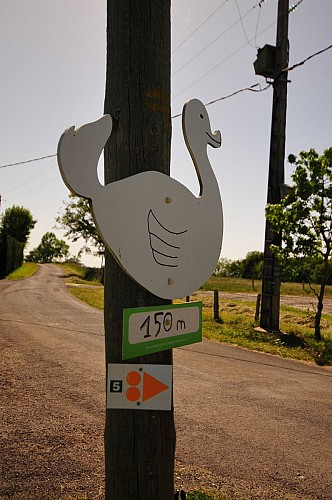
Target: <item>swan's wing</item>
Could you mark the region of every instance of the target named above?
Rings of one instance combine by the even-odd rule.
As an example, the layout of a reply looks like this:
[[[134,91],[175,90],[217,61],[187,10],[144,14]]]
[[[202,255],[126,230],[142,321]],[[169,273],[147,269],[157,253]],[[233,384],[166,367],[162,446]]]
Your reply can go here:
[[[156,263],[162,266],[171,267],[178,267],[178,264],[181,253],[181,245],[183,240],[183,236],[187,233],[187,229],[179,231],[170,230],[161,223],[150,208],[148,215],[148,229],[150,245],[153,257]]]

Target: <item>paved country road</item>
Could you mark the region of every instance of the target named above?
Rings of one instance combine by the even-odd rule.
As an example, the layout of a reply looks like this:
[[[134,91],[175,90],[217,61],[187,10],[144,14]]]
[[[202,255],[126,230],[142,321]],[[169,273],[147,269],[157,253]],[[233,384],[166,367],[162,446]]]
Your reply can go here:
[[[175,486],[191,487],[195,484],[216,487],[235,498],[307,500],[312,499],[332,499],[332,370],[209,342],[174,350],[174,395],[177,438]],[[68,294],[59,268],[45,264],[32,278],[17,282],[0,281],[0,349],[1,389],[0,498],[35,500],[63,499],[70,495],[84,495],[90,499],[103,498],[104,359],[103,318],[101,313],[77,301]]]

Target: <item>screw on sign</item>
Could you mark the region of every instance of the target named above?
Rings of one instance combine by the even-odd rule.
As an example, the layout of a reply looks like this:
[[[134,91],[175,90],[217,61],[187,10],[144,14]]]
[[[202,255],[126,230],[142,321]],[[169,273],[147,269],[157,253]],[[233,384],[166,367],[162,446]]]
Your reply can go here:
[[[136,365],[130,364],[126,365],[118,364],[108,364],[108,371],[107,408],[143,409],[148,410],[171,410],[172,365]]]

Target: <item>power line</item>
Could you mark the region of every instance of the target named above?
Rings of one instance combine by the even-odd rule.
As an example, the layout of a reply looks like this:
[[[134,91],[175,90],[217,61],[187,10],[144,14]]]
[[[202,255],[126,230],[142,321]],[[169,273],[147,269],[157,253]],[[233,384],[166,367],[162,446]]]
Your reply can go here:
[[[209,19],[226,4],[229,0],[225,0],[222,4],[213,11],[206,19],[189,34],[172,52],[172,55],[180,48],[184,45],[184,43],[190,39]]]
[[[228,60],[240,51],[247,46],[247,42],[244,44],[227,57],[218,63],[214,66],[208,71],[189,85],[175,96],[174,97],[175,100],[178,97],[193,86],[211,73],[217,68]],[[263,34],[266,31],[272,27],[276,22],[271,23],[269,26],[259,33],[259,35]]]
[[[212,101],[208,102],[205,106],[208,106],[220,101],[227,99],[245,91],[261,92],[266,90],[272,85],[269,82],[265,87],[256,89],[256,87],[261,87],[261,83],[257,83],[248,87],[244,87],[225,96],[219,97]],[[332,48],[332,44],[329,46],[314,53],[298,63],[295,64],[290,67],[284,68],[282,72],[288,71],[287,72],[291,71],[300,66],[304,64],[311,59],[331,49]],[[39,161],[47,158],[51,158],[57,156],[57,154],[54,154],[45,156],[14,163],[2,165],[1,164],[0,168],[4,168],[19,165],[26,164],[32,162]],[[171,117],[173,119],[178,117],[182,115],[182,112]],[[193,85],[198,81],[196,81],[191,85]],[[236,51],[238,52],[242,47]],[[186,89],[180,93],[188,90]],[[211,72],[215,68],[212,68]],[[302,1],[304,0],[300,0],[299,3]],[[223,61],[218,65],[222,64]],[[270,25],[266,30],[271,26]]]
[[[242,23],[242,26],[247,39],[247,42],[223,60],[217,64],[190,85],[183,90],[174,97],[174,99],[181,95],[184,92],[200,81],[207,76],[217,68],[228,60],[235,55],[249,44],[252,46],[251,42],[254,41],[256,45],[257,37],[266,32],[269,29],[276,24],[277,21],[273,22],[263,30],[257,34],[257,29],[253,38],[249,39],[248,38],[244,29],[243,20],[250,12],[258,6],[261,7],[264,0],[258,3],[251,7],[242,17],[238,7],[240,18],[232,24],[229,28],[219,35],[213,40],[204,48],[188,61],[181,67],[172,74],[173,77],[177,74],[200,55],[216,41],[229,31],[233,27],[240,22]],[[298,6],[304,1],[302,0],[298,0],[296,4],[294,4],[290,7],[289,12],[294,12]],[[235,0],[236,5],[238,6],[237,1]]]
[[[22,182],[21,182],[15,186],[12,187],[8,190],[6,190],[6,194],[7,196],[14,191],[16,191],[23,187],[23,186],[26,187],[26,185],[32,182],[35,182],[35,178],[41,177],[42,176],[46,173],[50,171],[51,167],[53,168],[54,164],[54,160],[52,158],[46,165],[41,168],[36,172],[32,176],[30,175],[29,179]]]
[[[243,32],[247,41],[248,45],[254,48],[258,48],[254,45],[253,46],[247,35],[243,21],[243,16],[241,15],[241,11],[237,0],[234,0],[235,3],[237,8],[241,24]],[[252,8],[254,8],[258,5],[256,5]]]
[[[227,99],[245,91],[260,92],[262,92],[268,89],[268,88],[273,84],[269,83],[263,88],[261,88],[261,84],[259,82],[248,87],[242,88],[229,94],[228,95],[217,98],[205,104],[206,107],[220,101]],[[182,113],[177,114],[171,117],[173,119],[178,117],[182,115]],[[256,87],[260,87],[257,90]]]
[[[290,71],[304,64],[309,60],[316,56],[321,54],[332,48],[332,44],[327,47],[318,51],[315,53],[309,56],[300,62],[293,65],[293,66],[283,69],[282,72],[289,71]]]
[[[227,33],[235,26],[241,21],[241,19],[237,19],[234,23],[229,26],[229,27],[216,37],[207,45],[202,49],[194,56],[190,59],[182,66],[179,69],[172,73],[172,77],[176,76],[176,75],[186,67],[204,52],[209,48],[218,40],[224,35]],[[242,19],[248,15],[252,10],[255,7],[251,7],[242,17]],[[248,44],[246,43],[244,46]]]
[[[6,168],[8,167],[20,165],[32,162],[38,161],[49,158],[57,156],[57,154],[51,154],[53,155],[48,155],[41,157],[31,159],[19,162],[7,164],[1,165],[0,168]]]

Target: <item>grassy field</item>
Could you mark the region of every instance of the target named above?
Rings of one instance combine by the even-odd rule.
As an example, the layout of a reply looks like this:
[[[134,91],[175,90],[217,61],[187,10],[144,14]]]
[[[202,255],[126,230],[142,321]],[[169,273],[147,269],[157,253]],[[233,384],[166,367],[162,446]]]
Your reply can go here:
[[[30,262],[24,262],[22,266],[14,271],[5,278],[11,280],[16,280],[20,279],[27,278],[35,273],[38,269],[38,264]]]
[[[233,293],[251,293],[256,294],[261,292],[262,285],[260,280],[254,280],[254,285],[250,279],[234,278],[212,277],[200,288],[204,290],[215,290]],[[314,297],[314,293],[310,288],[308,284],[296,283],[281,283],[281,295],[307,296]],[[332,286],[327,286],[326,288],[325,297],[329,297],[332,298]],[[312,285],[318,293],[319,285]]]
[[[203,301],[203,333],[204,337],[213,341],[221,342],[284,357],[326,365],[332,365],[332,316],[323,315],[321,324],[323,341],[317,342],[314,338],[314,313],[281,305],[280,326],[282,334],[268,334],[260,330],[255,319],[255,299],[260,290],[261,282],[256,282],[253,290],[251,280],[212,277],[190,300]],[[85,288],[77,287],[69,288],[70,292],[77,298],[100,310],[104,308],[104,291],[94,272],[83,266],[71,263],[60,264],[64,271],[66,283],[93,285]],[[220,322],[216,322],[213,317],[213,296],[207,297],[202,291],[216,289],[222,292],[237,293],[253,293],[253,300],[248,302],[224,299],[220,293],[219,303]],[[308,296],[313,294],[309,287],[294,283],[284,283],[282,287],[282,294]],[[10,275],[7,279],[19,279],[30,276],[38,269],[38,264],[24,262],[23,266]],[[332,297],[332,286],[327,288],[326,297]]]
[[[68,283],[83,284],[87,284],[97,286],[101,286],[100,277],[101,273],[98,268],[90,268],[71,262],[64,263],[59,263],[55,265],[61,267],[65,274],[66,282]]]
[[[282,333],[278,334],[269,334],[260,330],[255,319],[255,303],[256,295],[253,295],[253,301],[247,302],[237,300],[219,299],[220,322],[214,321],[213,306],[213,296],[208,297],[199,291],[191,297],[191,300],[203,301],[203,333],[204,337],[211,340],[284,357],[326,365],[332,364],[332,317],[324,314],[321,322],[323,341],[317,342],[314,338],[314,313],[286,306],[281,306],[280,325]],[[77,298],[96,308],[103,309],[104,303],[103,287],[79,288],[70,288],[71,293]]]

